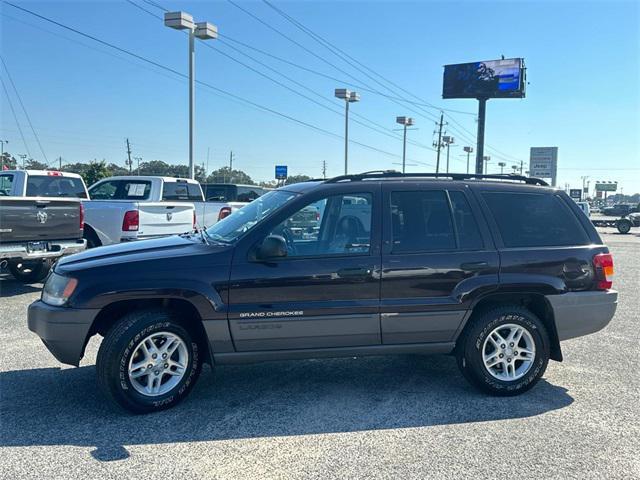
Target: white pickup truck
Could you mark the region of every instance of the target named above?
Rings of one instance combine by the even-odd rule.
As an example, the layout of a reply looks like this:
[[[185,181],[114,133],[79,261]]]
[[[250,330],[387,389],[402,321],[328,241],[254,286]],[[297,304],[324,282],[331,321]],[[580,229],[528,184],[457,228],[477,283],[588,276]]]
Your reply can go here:
[[[89,187],[90,201],[85,202],[85,235],[89,248],[123,242],[184,233],[194,229],[208,227],[231,213],[231,207],[224,203],[205,202],[200,185],[196,180],[154,176],[118,176],[103,179]]]

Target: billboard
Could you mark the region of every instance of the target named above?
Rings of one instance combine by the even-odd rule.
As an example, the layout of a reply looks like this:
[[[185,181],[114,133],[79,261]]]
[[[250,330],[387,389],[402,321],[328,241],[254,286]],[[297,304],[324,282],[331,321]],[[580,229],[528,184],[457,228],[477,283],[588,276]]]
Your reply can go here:
[[[557,163],[558,147],[531,147],[530,152],[530,159],[529,170],[532,177],[552,179],[552,184],[555,185],[555,181],[557,174]]]
[[[523,58],[514,58],[459,64],[445,65],[443,84],[443,99],[464,98],[525,98],[525,72]]]
[[[569,196],[573,199],[577,201],[580,201],[582,197],[582,189],[570,189],[569,192]]]
[[[596,192],[615,192],[617,189],[617,182],[596,182],[595,187]]]

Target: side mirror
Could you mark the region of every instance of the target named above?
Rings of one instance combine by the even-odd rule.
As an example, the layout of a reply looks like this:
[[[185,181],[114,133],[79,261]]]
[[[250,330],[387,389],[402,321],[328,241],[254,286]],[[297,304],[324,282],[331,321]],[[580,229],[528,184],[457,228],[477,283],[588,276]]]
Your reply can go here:
[[[262,243],[257,249],[255,255],[257,260],[265,260],[277,258],[282,258],[287,256],[287,245],[284,237],[277,235],[271,235],[266,237]]]

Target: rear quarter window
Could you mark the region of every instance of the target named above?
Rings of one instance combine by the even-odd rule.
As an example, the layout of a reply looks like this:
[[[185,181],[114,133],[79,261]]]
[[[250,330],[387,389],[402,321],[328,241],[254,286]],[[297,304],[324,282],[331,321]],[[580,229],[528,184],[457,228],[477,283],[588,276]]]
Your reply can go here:
[[[573,212],[558,195],[538,193],[495,192],[484,192],[482,195],[497,225],[505,247],[579,246],[591,244],[590,239]]]

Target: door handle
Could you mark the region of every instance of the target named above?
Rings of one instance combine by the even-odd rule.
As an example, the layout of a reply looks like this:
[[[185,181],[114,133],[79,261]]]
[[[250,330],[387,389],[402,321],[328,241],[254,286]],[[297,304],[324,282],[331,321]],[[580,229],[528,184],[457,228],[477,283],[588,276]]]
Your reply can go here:
[[[461,269],[467,271],[474,271],[481,270],[485,268],[490,267],[489,266],[488,262],[469,262],[467,263],[462,263],[460,266]]]
[[[362,277],[371,276],[372,272],[372,269],[364,267],[362,268],[347,268],[341,269],[336,272],[339,277]]]

